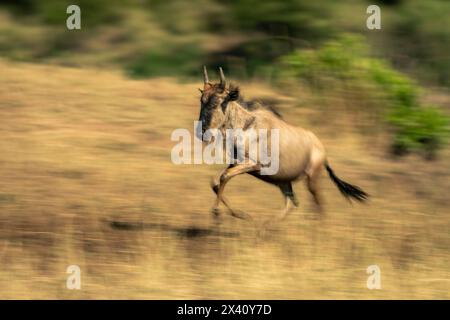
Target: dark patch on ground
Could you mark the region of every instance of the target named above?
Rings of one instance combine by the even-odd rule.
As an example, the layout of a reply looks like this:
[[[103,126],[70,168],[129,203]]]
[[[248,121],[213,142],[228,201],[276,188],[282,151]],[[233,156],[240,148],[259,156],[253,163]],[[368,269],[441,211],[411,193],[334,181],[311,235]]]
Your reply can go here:
[[[113,228],[119,230],[126,230],[130,231],[137,230],[159,230],[171,232],[175,233],[178,236],[184,238],[195,238],[211,236],[230,237],[238,237],[240,234],[236,232],[229,232],[212,229],[193,226],[182,227],[174,226],[168,224],[160,223],[138,223],[118,221],[108,221],[109,225]]]
[[[87,174],[87,172],[76,170],[62,170],[60,171],[48,171],[49,174],[55,176],[70,179],[83,179]]]
[[[0,203],[14,203],[16,200],[16,196],[12,194],[0,194]]]

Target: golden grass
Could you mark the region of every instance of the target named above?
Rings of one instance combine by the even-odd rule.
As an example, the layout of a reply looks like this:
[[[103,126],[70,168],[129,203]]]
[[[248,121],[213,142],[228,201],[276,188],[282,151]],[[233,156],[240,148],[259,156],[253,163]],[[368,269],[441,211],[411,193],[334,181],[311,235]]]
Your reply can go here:
[[[170,134],[174,128],[191,128],[199,113],[197,84],[180,84],[171,79],[132,81],[114,72],[0,62],[2,76],[0,80],[0,286],[2,299],[56,298],[61,299],[97,298],[113,299],[199,298],[254,299],[333,299],[450,298],[450,272],[449,268],[450,224],[448,192],[450,185],[449,148],[443,151],[439,160],[430,163],[413,156],[398,161],[385,157],[383,139],[366,139],[349,126],[336,127],[356,120],[347,115],[329,112],[322,114],[308,102],[312,98],[306,95],[302,103],[279,94],[260,84],[243,85],[243,92],[250,96],[261,95],[279,101],[281,111],[291,123],[306,126],[316,132],[328,149],[330,161],[338,176],[362,187],[373,196],[367,205],[349,205],[327,177],[322,178],[327,216],[322,220],[306,219],[305,215],[312,214],[309,196],[301,182],[295,186],[302,205],[284,222],[276,223],[262,236],[257,236],[261,224],[281,210],[283,201],[278,190],[249,176],[238,177],[229,184],[226,191],[234,206],[242,208],[255,218],[255,224],[225,216],[221,225],[215,225],[209,211],[214,199],[208,180],[221,166],[194,165],[176,166],[170,160]],[[80,265],[82,272],[82,287],[79,291],[66,289],[66,267],[72,264]],[[366,268],[374,263],[381,267],[382,290],[368,290]]]

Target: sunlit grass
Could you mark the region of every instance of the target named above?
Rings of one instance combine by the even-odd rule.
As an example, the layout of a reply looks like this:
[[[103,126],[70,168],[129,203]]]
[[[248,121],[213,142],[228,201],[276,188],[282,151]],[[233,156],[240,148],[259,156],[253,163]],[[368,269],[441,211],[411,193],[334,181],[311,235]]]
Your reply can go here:
[[[385,144],[381,141],[363,136],[350,125],[356,119],[339,104],[332,125],[327,119],[331,116],[309,102],[315,100],[305,93],[302,107],[296,107],[299,102],[260,84],[242,84],[243,93],[249,97],[262,95],[278,101],[281,112],[291,123],[304,126],[316,132],[327,148],[330,160],[338,175],[364,188],[372,196],[368,205],[348,204],[325,176],[322,182],[327,214],[324,220],[313,220],[306,217],[313,214],[311,200],[302,182],[295,186],[301,205],[285,222],[274,223],[263,235],[257,236],[264,221],[276,215],[283,205],[281,194],[273,187],[248,176],[238,177],[227,186],[226,193],[234,206],[245,210],[255,218],[255,225],[225,215],[220,226],[215,225],[209,212],[214,199],[208,180],[221,166],[175,166],[170,160],[172,130],[181,127],[191,129],[198,116],[198,83],[181,84],[172,79],[157,79],[146,81],[127,80],[118,72],[112,72],[0,62],[0,132],[0,276],[1,298],[149,298],[249,298],[299,299],[308,298],[369,298],[449,298],[450,281],[449,256],[450,241],[447,191],[450,187],[449,148],[444,149],[439,159],[431,163],[413,155],[400,161],[387,158]],[[72,264],[80,265],[82,272],[82,290],[66,290],[66,267]],[[366,268],[373,264],[379,265],[382,273],[382,290],[368,290]]]

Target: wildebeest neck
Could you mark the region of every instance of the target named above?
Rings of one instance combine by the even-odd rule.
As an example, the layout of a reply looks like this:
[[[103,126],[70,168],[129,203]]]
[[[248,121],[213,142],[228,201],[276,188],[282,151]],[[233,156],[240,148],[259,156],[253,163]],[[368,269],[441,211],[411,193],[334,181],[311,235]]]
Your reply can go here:
[[[274,114],[277,117],[281,119],[282,117],[280,113],[273,106],[264,104],[257,100],[246,100],[243,98],[241,98],[236,102],[240,105],[245,109],[251,112],[252,111],[263,108],[268,110]]]

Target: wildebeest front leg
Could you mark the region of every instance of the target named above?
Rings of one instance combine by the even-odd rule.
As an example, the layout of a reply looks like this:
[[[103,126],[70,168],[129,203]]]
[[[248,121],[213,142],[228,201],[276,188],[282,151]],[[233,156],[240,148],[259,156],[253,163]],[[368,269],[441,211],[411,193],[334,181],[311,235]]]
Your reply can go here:
[[[217,196],[215,204],[213,208],[213,212],[216,213],[218,209],[220,202],[224,202],[224,203],[231,212],[231,214],[235,217],[243,219],[251,219],[251,216],[243,212],[234,210],[229,207],[223,198],[223,194],[226,183],[232,178],[236,176],[241,174],[246,173],[257,171],[261,168],[259,164],[249,163],[244,164],[239,164],[228,168],[222,173],[220,177],[220,181],[217,192]]]
[[[231,165],[219,172],[219,174],[211,180],[211,187],[214,192],[216,195],[217,196],[219,190],[220,182],[220,178],[226,171],[227,170],[233,167],[233,165]],[[231,213],[233,211],[230,206],[228,202],[224,196],[222,196],[221,199],[222,203],[229,209]],[[218,208],[214,208],[213,211],[213,212],[217,217],[219,214],[219,210]]]
[[[313,197],[316,209],[321,217],[325,214],[324,213],[322,206],[322,199],[319,186],[319,180],[322,169],[320,165],[317,169],[317,167],[309,173],[308,172],[307,181],[307,185],[308,189]]]

